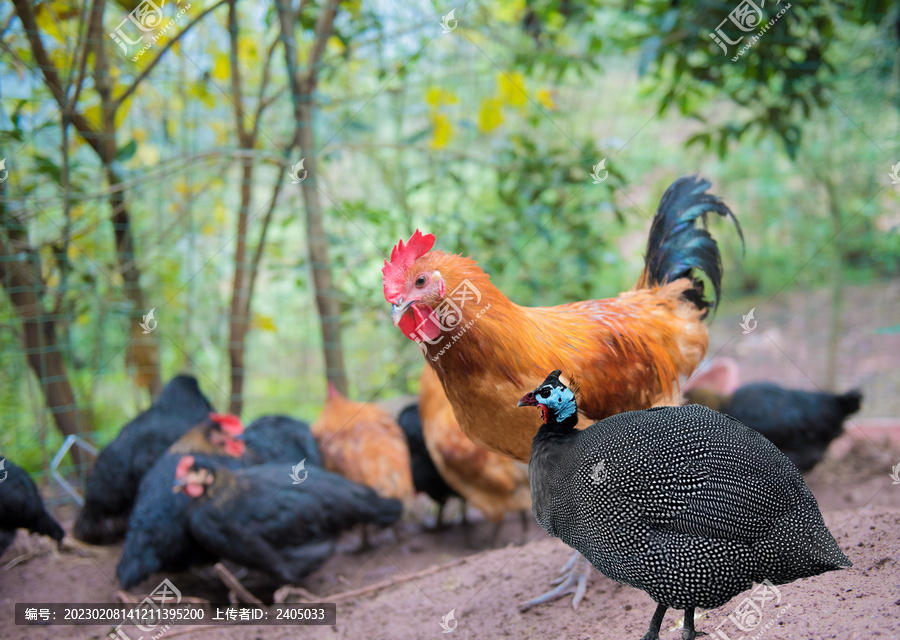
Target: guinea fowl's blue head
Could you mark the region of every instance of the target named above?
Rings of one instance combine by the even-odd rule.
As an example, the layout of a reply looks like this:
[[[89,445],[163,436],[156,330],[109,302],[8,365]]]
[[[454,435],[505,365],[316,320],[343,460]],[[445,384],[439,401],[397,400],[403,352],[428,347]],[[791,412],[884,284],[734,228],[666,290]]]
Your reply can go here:
[[[578,423],[576,395],[574,391],[558,379],[562,371],[556,370],[549,374],[543,383],[534,390],[528,393],[518,402],[517,406],[538,406],[541,410],[543,422],[549,425],[556,425],[571,429]]]

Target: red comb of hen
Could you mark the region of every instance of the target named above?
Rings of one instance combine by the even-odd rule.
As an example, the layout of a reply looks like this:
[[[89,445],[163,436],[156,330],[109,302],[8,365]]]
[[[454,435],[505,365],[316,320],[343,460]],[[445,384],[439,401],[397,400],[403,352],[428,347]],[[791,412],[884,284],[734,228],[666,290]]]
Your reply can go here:
[[[392,304],[402,293],[408,270],[417,259],[430,251],[434,244],[436,239],[433,234],[423,234],[417,229],[406,244],[401,239],[392,249],[390,261],[386,260],[382,269],[384,293],[387,301]]]
[[[241,421],[237,416],[230,414],[220,414],[212,412],[209,415],[210,420],[216,423],[229,435],[236,436],[243,434],[244,430]]]
[[[340,397],[340,393],[332,382],[328,380],[327,387],[327,398],[335,398]]]
[[[181,458],[177,465],[175,475],[176,479],[181,479],[195,463],[195,458],[191,455],[186,455]]]

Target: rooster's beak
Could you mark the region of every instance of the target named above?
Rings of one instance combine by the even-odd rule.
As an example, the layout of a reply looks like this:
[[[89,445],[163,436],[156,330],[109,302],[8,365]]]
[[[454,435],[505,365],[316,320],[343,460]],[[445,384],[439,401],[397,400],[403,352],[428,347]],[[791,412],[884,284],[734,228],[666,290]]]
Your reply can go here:
[[[538,404],[534,395],[534,392],[530,392],[522,397],[517,404],[517,407],[530,406],[537,406]]]
[[[413,299],[399,304],[392,304],[391,315],[392,322],[396,328],[406,312],[417,300]]]
[[[173,484],[172,491],[173,493],[177,493],[181,492],[186,484],[186,479],[176,479]]]

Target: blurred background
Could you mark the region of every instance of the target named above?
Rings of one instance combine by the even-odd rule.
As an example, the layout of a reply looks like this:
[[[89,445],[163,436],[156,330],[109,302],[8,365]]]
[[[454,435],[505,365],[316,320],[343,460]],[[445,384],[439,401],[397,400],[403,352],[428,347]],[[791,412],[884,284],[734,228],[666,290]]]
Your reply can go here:
[[[381,287],[381,265],[394,243],[419,228],[437,235],[437,248],[472,255],[512,301],[533,306],[612,296],[635,285],[651,217],[664,190],[679,175],[700,173],[734,210],[744,230],[744,247],[730,226],[712,222],[725,267],[723,302],[712,325],[711,354],[731,355],[742,364],[742,380],[766,379],[802,389],[865,389],[864,417],[897,416],[900,348],[900,67],[897,5],[880,1],[796,3],[530,0],[461,3],[195,0],[91,2],[14,0],[0,9],[0,450],[40,478],[68,433],[101,447],[176,373],[192,372],[215,407],[248,416],[282,412],[312,420],[325,397],[326,377],[360,401],[415,393],[422,360],[419,350],[391,326]],[[759,329],[747,335],[740,325],[752,308]],[[89,455],[64,461],[62,472],[74,474]],[[772,20],[760,37],[743,28]],[[51,504],[70,501],[54,484]]]

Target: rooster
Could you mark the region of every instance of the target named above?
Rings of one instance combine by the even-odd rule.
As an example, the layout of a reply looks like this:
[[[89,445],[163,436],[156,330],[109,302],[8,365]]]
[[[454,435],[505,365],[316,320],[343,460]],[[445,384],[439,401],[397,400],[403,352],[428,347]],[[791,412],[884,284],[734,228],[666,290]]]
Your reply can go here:
[[[461,497],[453,488],[449,486],[437,468],[426,446],[418,402],[402,408],[396,421],[403,431],[406,438],[410,453],[413,480],[416,491],[426,493],[438,506],[436,521],[436,528],[441,529],[444,525],[443,517],[446,504],[452,497]],[[465,524],[465,503],[462,507],[463,520]]]
[[[466,437],[454,415],[454,411],[433,368],[425,366],[420,379],[420,401],[419,408],[425,442],[432,460],[444,479],[468,503],[480,510],[495,526],[492,545],[496,546],[506,511],[518,512],[521,516],[523,527],[523,538],[527,536],[531,499],[528,477],[528,468],[519,462],[479,447]]]
[[[634,288],[612,299],[575,302],[552,307],[525,308],[510,301],[490,281],[489,277],[472,259],[432,249],[436,237],[416,231],[407,243],[398,242],[382,270],[385,299],[391,304],[392,323],[423,349],[426,361],[439,376],[463,432],[478,445],[527,463],[538,424],[515,410],[521,388],[539,386],[547,370],[564,369],[579,377],[585,391],[578,406],[586,424],[618,413],[679,402],[678,381],[689,376],[705,354],[709,339],[704,320],[720,297],[722,268],[718,246],[706,229],[695,223],[709,211],[733,220],[741,233],[733,213],[717,196],[707,193],[710,183],[694,176],[676,180],[663,196],[651,226],[643,270]],[[556,589],[538,602],[576,590],[576,605],[586,577],[583,571],[569,574]],[[696,272],[706,273],[714,291],[713,301],[707,300]]]

